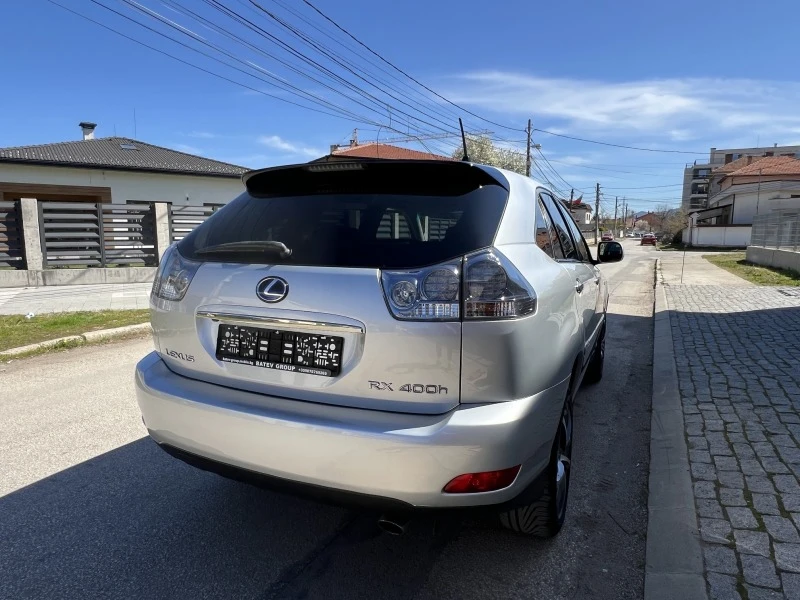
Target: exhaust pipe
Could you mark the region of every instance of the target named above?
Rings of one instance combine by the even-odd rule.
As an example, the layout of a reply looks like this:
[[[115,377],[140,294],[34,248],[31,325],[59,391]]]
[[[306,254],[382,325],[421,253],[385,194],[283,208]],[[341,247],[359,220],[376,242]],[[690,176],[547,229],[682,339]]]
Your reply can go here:
[[[407,517],[400,515],[387,515],[385,514],[380,517],[377,522],[380,529],[391,535],[398,536],[403,535],[406,531],[409,521]]]

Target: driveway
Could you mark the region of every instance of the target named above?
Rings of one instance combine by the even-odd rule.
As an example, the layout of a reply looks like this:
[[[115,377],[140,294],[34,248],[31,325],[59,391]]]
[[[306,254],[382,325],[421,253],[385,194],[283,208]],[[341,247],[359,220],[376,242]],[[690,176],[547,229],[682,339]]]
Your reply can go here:
[[[484,522],[418,521],[399,539],[379,532],[374,515],[325,506],[260,490],[193,469],[167,456],[145,437],[131,385],[134,363],[152,347],[148,339],[77,349],[0,366],[0,412],[3,416],[0,462],[0,598],[311,598],[452,599],[489,598],[587,598],[630,599],[642,597],[645,545],[652,354],[653,262],[657,251],[628,244],[624,263],[604,266],[612,288],[605,377],[599,385],[582,389],[577,402],[573,478],[567,524],[555,541],[537,541],[506,532]]]

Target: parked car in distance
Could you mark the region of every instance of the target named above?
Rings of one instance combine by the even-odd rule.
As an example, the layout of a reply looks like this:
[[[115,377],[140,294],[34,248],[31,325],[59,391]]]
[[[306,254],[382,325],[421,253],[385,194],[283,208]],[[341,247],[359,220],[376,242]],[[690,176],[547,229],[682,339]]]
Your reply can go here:
[[[657,246],[657,240],[656,236],[652,233],[645,233],[641,239],[641,245],[650,245]]]
[[[604,232],[601,237],[601,241],[612,241],[615,239],[614,238],[613,234],[609,232]]]
[[[569,212],[551,191],[528,178],[503,170],[458,161],[360,161],[281,166],[245,174],[246,190],[165,252],[155,278],[150,302],[156,350],[137,363],[135,378],[136,395],[149,436],[167,452],[202,469],[319,499],[383,509],[379,527],[399,535],[417,509],[472,508],[490,512],[505,528],[546,538],[559,532],[565,520],[572,462],[574,400],[582,382],[598,382],[603,374],[609,290],[598,263],[623,260],[620,242],[600,242],[595,260]]]

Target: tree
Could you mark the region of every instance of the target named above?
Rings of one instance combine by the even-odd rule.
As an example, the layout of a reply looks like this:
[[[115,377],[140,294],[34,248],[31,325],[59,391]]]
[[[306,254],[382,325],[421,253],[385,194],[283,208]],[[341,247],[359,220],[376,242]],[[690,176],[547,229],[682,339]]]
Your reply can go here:
[[[520,152],[509,149],[496,146],[488,136],[467,136],[467,146],[469,159],[473,162],[492,166],[516,172],[521,174],[525,174],[526,166],[525,156]],[[463,156],[463,148],[459,147],[453,152],[452,157],[460,160]]]
[[[674,239],[675,235],[686,227],[687,223],[686,213],[682,208],[676,209],[670,208],[666,205],[659,205],[652,213],[654,217],[652,226],[654,230],[662,234],[664,238]]]

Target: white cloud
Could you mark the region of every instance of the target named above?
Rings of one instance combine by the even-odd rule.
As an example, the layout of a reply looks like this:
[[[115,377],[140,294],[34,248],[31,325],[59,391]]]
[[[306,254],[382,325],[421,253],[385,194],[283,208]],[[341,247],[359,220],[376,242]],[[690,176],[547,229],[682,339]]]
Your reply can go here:
[[[584,165],[592,164],[595,162],[584,156],[570,155],[559,155],[557,161],[562,164],[575,165],[579,166]],[[556,153],[549,153],[550,155],[554,155]]]
[[[200,155],[203,151],[201,149],[194,146],[183,144],[172,144],[172,148],[178,151],[190,154]]]
[[[252,154],[230,156],[226,156],[220,159],[226,162],[255,169],[278,165],[282,163],[273,155],[255,153]]]
[[[562,132],[602,131],[623,136],[633,132],[650,134],[652,138],[665,142],[684,141],[744,130],[764,134],[785,132],[800,126],[800,115],[796,110],[796,99],[800,94],[800,82],[776,82],[740,79],[659,79],[623,82],[540,77],[499,71],[486,71],[460,75],[448,80],[450,89],[445,92],[453,101],[519,117],[534,115],[539,118],[538,127],[550,130],[559,126]]]
[[[287,141],[276,135],[262,136],[258,138],[258,142],[263,145],[281,151],[287,155],[312,157],[318,157],[323,155],[324,151],[311,147]]]

